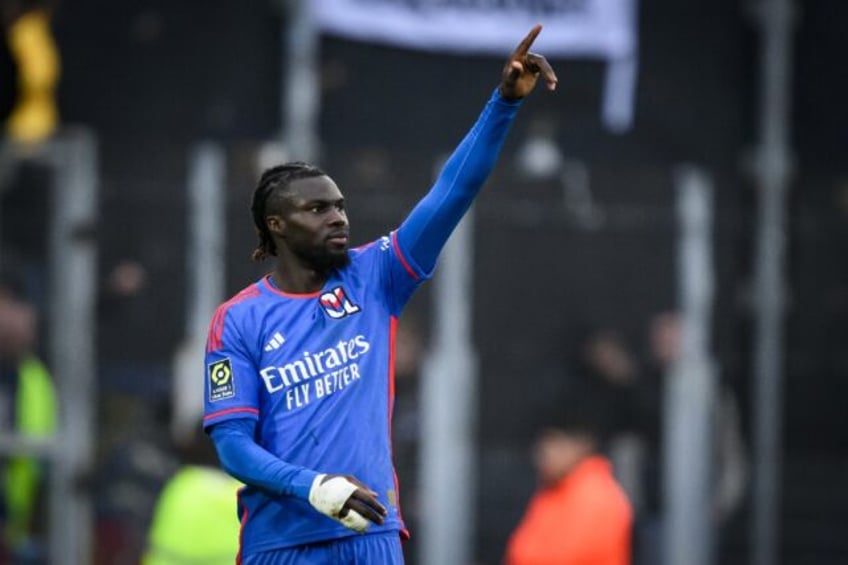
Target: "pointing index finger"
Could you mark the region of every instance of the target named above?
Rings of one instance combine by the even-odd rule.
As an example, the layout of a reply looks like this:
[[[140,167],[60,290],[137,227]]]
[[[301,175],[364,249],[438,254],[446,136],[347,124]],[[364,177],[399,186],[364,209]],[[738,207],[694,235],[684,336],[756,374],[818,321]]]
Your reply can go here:
[[[536,24],[530,31],[517,47],[513,54],[513,58],[522,58],[526,56],[536,38],[542,30],[542,24]]]

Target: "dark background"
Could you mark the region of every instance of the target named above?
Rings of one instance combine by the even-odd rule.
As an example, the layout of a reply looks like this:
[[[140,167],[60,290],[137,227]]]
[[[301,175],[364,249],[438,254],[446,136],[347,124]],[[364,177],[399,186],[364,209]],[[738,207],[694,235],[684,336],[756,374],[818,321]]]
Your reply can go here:
[[[640,66],[634,127],[620,136],[606,131],[599,119],[604,67],[596,62],[553,60],[561,83],[555,96],[537,92],[524,108],[477,209],[475,276],[475,337],[481,364],[476,553],[481,563],[496,563],[534,485],[528,447],[556,380],[561,364],[585,327],[616,327],[640,357],[647,351],[646,327],[651,315],[676,305],[674,172],[681,164],[695,164],[709,172],[716,190],[715,252],[718,277],[714,343],[723,380],[739,397],[746,437],[751,415],[751,286],[756,197],[750,165],[758,118],[758,37],[745,2],[644,0],[640,9]],[[102,183],[99,235],[102,278],[127,258],[143,263],[150,277],[144,298],[101,322],[101,363],[118,354],[117,342],[138,344],[119,352],[153,368],[148,383],[110,378],[101,384],[106,395],[167,401],[170,357],[182,337],[185,300],[185,183],[189,149],[202,138],[223,142],[229,151],[228,292],[238,291],[263,270],[248,261],[254,242],[247,208],[255,174],[247,158],[260,141],[275,137],[281,129],[281,16],[268,2],[196,2],[75,0],[62,3],[53,22],[63,64],[60,105],[64,123],[90,125],[99,135]],[[794,170],[789,209],[785,420],[781,551],[784,563],[842,563],[848,560],[848,438],[846,324],[848,309],[848,128],[847,3],[841,0],[799,3],[792,87]],[[355,240],[364,241],[392,229],[430,184],[435,161],[458,141],[498,81],[502,58],[434,55],[324,38],[322,48],[321,162],[348,196]],[[519,177],[515,154],[537,118],[556,125],[556,138],[564,154],[588,167],[593,196],[606,220],[597,230],[584,230],[563,211],[559,191]],[[748,503],[744,503],[723,537],[720,563],[741,563],[747,560]],[[3,53],[1,95],[7,96],[13,71]],[[417,312],[427,312],[426,290],[412,304]],[[7,240],[21,236],[4,221]],[[118,436],[126,421],[108,421]]]

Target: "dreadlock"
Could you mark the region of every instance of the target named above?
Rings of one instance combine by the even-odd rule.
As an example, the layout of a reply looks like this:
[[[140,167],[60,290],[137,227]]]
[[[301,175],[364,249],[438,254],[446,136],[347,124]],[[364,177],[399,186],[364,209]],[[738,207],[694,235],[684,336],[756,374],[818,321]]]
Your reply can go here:
[[[266,224],[267,206],[272,195],[279,194],[286,190],[292,181],[305,178],[323,176],[327,174],[316,166],[300,161],[295,161],[269,168],[263,172],[253,194],[251,209],[253,220],[259,241],[252,254],[252,259],[257,262],[277,254],[276,246]]]

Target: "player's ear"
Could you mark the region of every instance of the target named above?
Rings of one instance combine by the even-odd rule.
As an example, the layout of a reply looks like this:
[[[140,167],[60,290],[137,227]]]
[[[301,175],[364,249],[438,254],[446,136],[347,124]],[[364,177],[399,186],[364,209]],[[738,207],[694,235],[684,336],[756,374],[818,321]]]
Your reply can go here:
[[[277,215],[270,215],[265,218],[267,228],[270,233],[278,236],[282,237],[285,226],[285,222],[281,216]]]

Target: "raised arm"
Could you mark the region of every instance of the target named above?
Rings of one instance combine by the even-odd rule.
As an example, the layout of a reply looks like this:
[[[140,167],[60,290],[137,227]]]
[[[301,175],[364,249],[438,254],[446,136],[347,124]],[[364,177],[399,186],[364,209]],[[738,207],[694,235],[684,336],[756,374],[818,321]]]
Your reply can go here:
[[[474,125],[450,156],[432,188],[418,204],[397,230],[397,240],[403,254],[423,272],[428,273],[434,268],[438,255],[452,232],[470,206],[494,166],[510,126],[524,97],[532,91],[541,76],[550,90],[556,89],[557,77],[545,57],[528,51],[543,27],[537,24],[526,36],[507,60],[502,73],[501,83],[488,102]]]

